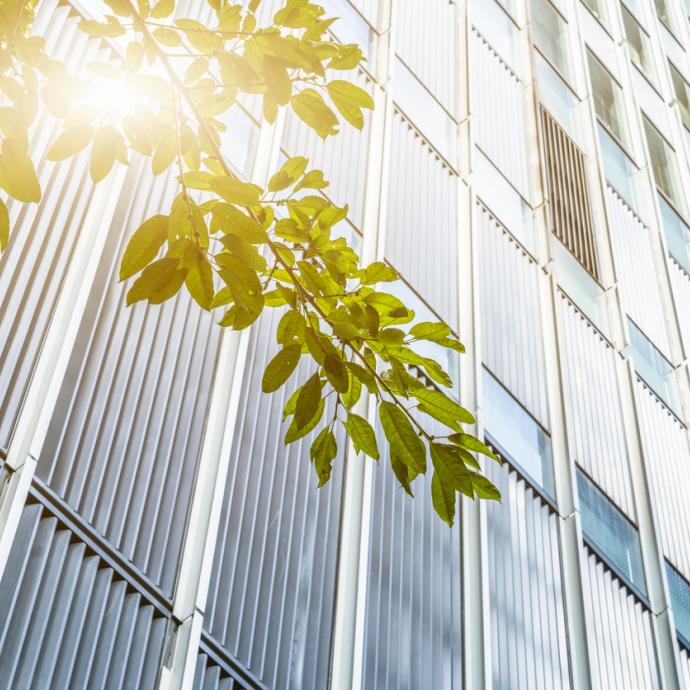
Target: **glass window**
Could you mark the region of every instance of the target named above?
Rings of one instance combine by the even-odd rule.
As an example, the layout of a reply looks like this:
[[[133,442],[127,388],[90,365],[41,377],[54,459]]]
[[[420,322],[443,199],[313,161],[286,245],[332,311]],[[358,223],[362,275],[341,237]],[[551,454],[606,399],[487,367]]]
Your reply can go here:
[[[630,58],[633,63],[650,81],[654,82],[653,60],[651,54],[651,48],[649,38],[637,21],[633,16],[628,9],[622,6],[622,12],[625,36]]]
[[[672,411],[677,414],[680,409],[679,394],[673,366],[635,324],[628,316],[630,340],[628,351],[632,358],[637,373],[643,380]]]
[[[670,71],[675,95],[675,101],[679,107],[682,120],[686,128],[690,129],[690,87],[680,72],[675,67],[673,63],[669,62]]]
[[[658,195],[661,213],[662,223],[669,251],[674,258],[683,268],[690,275],[690,229],[665,199],[662,194]]]
[[[594,548],[623,579],[644,595],[646,595],[646,587],[638,532],[635,527],[593,482],[577,467],[577,484],[584,537]]]
[[[234,169],[244,177],[248,177],[251,173],[257,146],[259,133],[257,125],[242,108],[234,108],[224,115],[224,122],[227,126],[227,130],[221,134],[221,147]]]
[[[592,53],[588,51],[588,59],[591,83],[595,109],[597,116],[620,143],[624,145],[627,140],[625,129],[624,109],[621,88],[601,63]]]
[[[623,149],[613,138],[603,126],[599,125],[597,129],[602,153],[604,171],[607,181],[633,210],[637,210],[634,177],[638,171]]]
[[[647,118],[643,116],[643,121],[654,179],[658,188],[681,213],[685,213],[685,205],[680,185],[678,169],[674,151],[655,127]]]
[[[475,147],[473,183],[475,191],[484,204],[529,251],[534,252],[534,242],[531,209],[521,196],[494,165],[479,149]]]
[[[607,17],[606,17],[604,0],[583,0],[584,4],[601,23],[605,25],[607,22]]]
[[[577,143],[579,142],[579,130],[577,113],[578,99],[565,82],[541,55],[536,55],[536,65],[539,99],[573,140]]]
[[[453,382],[453,387],[444,389],[444,393],[459,398],[459,357],[458,353],[431,341],[417,340],[410,346],[417,354],[434,360],[439,363],[448,374]],[[405,278],[401,275],[401,280],[387,284],[386,291],[402,300],[415,314],[413,321],[404,327],[408,328],[417,323],[426,322],[440,322],[444,321],[405,283]],[[410,366],[411,372],[426,376],[420,370],[416,370],[416,367]]]
[[[374,32],[366,21],[347,0],[324,0],[322,4],[328,11],[327,17],[335,16],[339,19],[329,28],[342,43],[356,43],[362,50],[365,57],[371,62],[373,55]],[[371,63],[368,69],[372,69]]]
[[[671,30],[671,20],[666,0],[654,0],[655,7],[657,15],[659,19],[670,32]]]
[[[529,414],[488,370],[483,368],[483,402],[481,412],[486,436],[503,457],[513,462],[520,470],[549,496],[555,499],[555,491],[551,445],[550,437]]]
[[[470,7],[472,24],[479,33],[485,38],[494,50],[510,65],[517,71],[519,64],[519,58],[517,46],[518,29],[503,7],[494,0],[482,0],[482,2],[471,3]]]
[[[531,16],[534,42],[544,55],[563,76],[569,78],[569,64],[567,46],[567,24],[555,8],[546,0],[530,0]]]
[[[669,589],[671,604],[673,610],[675,623],[678,634],[683,640],[684,645],[690,649],[690,583],[666,560],[666,571]]]
[[[571,253],[560,241],[556,240],[552,245],[556,276],[559,284],[570,298],[602,333],[609,334],[609,320],[605,294],[602,288],[574,257]]]
[[[399,58],[396,58],[392,78],[392,92],[395,100],[404,113],[433,146],[452,164],[456,164],[456,128],[455,123],[450,116]]]

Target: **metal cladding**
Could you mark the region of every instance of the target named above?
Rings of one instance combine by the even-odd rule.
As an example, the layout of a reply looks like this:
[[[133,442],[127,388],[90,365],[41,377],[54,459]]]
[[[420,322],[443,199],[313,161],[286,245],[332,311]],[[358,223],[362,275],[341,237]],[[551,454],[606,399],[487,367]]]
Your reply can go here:
[[[385,456],[377,463],[356,454],[342,433],[330,483],[319,489],[308,457],[309,437],[285,447],[282,407],[298,383],[313,373],[304,360],[286,387],[273,396],[260,393],[263,370],[275,352],[279,310],[269,310],[243,334],[217,328],[218,314],[202,312],[185,293],[161,306],[124,306],[127,284],[118,284],[119,259],[132,232],[148,216],[168,211],[176,186],[173,172],[154,178],[138,156],[95,189],[90,182],[88,151],[60,164],[37,163],[44,199],[40,205],[9,205],[14,234],[0,267],[0,689],[17,690],[690,690],[686,594],[690,589],[690,230],[683,205],[690,189],[690,50],[690,26],[681,0],[638,1],[625,15],[611,0],[324,0],[336,40],[361,43],[368,60],[353,77],[377,103],[362,132],[344,125],[339,136],[322,141],[292,111],[262,126],[262,94],[240,97],[241,111],[228,118],[221,143],[237,173],[261,184],[285,156],[303,155],[332,183],[322,193],[349,210],[349,223],[337,227],[369,261],[388,260],[404,281],[389,290],[410,302],[422,320],[442,319],[458,333],[468,353],[448,360],[461,402],[506,462],[484,465],[504,496],[502,502],[461,500],[452,530],[433,514],[428,475],[413,481],[414,500],[396,482]],[[76,27],[82,13],[99,12],[94,1],[41,0],[35,25],[52,51],[74,68],[111,56],[116,45],[88,39]],[[39,162],[60,128],[40,112],[30,153]],[[207,21],[214,10],[198,0],[179,0],[177,14]],[[34,429],[26,403],[40,384],[51,394]],[[258,22],[270,22],[282,0],[263,0]],[[60,361],[58,374],[41,364]],[[653,151],[645,137],[656,130]]]

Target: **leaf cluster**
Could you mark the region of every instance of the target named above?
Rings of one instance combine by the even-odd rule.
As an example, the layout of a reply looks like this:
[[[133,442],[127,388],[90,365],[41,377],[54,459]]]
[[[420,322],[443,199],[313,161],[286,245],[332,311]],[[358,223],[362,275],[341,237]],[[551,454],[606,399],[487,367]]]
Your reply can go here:
[[[217,311],[220,326],[240,330],[250,327],[268,307],[282,310],[275,336],[279,350],[267,366],[261,383],[264,393],[276,392],[292,378],[301,361],[309,373],[285,404],[286,445],[311,435],[310,456],[320,487],[329,480],[338,452],[335,427],[342,424],[355,450],[378,460],[385,454],[402,488],[412,495],[415,477],[432,469],[431,489],[434,508],[445,522],[453,524],[457,494],[498,500],[498,491],[482,473],[476,453],[496,459],[488,448],[466,430],[476,420],[453,398],[451,377],[436,360],[420,355],[420,341],[461,353],[465,348],[448,326],[440,322],[416,322],[414,312],[384,286],[399,277],[385,261],[363,266],[338,226],[346,220],[347,208],[335,205],[326,197],[327,181],[302,156],[288,158],[263,188],[236,176],[222,152],[228,111],[242,93],[262,99],[264,118],[273,123],[280,108],[288,107],[323,139],[338,132],[342,120],[361,130],[374,101],[364,89],[331,74],[360,68],[363,56],[357,45],[343,45],[331,39],[325,9],[307,0],[287,0],[268,26],[257,25],[258,0],[242,4],[208,0],[216,19],[208,24],[175,16],[175,1],[106,0],[113,13],[101,21],[81,21],[80,28],[94,38],[117,42],[111,61],[90,63],[87,76],[69,76],[63,66],[45,56],[42,40],[29,35],[30,5],[21,5],[14,23],[1,11],[0,65],[14,76],[0,78],[0,91],[21,110],[22,129],[0,107],[0,186],[18,201],[39,201],[40,189],[28,151],[28,125],[35,116],[39,92],[48,110],[62,121],[62,130],[47,152],[48,160],[60,161],[88,149],[92,181],[103,180],[117,162],[127,165],[133,155],[149,158],[152,172],[159,175],[173,166],[180,188],[169,209],[145,220],[131,236],[121,261],[120,279],[128,282],[127,303],[161,304],[185,289],[202,310]],[[92,98],[94,81],[101,87],[126,90],[128,101],[116,110]],[[9,222],[6,206],[0,207],[0,244],[7,245]],[[358,402],[369,399],[373,412],[368,420]],[[424,371],[424,381],[412,372]]]

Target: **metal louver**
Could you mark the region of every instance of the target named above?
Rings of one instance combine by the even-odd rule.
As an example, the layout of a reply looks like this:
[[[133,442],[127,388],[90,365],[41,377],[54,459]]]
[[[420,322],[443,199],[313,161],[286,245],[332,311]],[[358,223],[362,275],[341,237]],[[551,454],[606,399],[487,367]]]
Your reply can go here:
[[[591,209],[585,174],[585,155],[542,105],[540,112],[542,131],[544,163],[548,188],[550,229],[592,276],[599,281],[599,271]]]

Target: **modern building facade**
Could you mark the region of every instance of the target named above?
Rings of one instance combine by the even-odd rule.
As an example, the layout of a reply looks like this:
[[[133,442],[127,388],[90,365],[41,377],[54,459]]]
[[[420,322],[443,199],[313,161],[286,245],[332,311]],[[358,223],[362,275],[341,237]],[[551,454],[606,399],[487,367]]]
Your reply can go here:
[[[358,78],[377,103],[362,134],[349,129],[324,144],[291,115],[262,126],[255,103],[247,101],[230,126],[226,150],[239,173],[262,183],[285,154],[304,154],[333,181],[326,193],[337,203],[350,203],[351,238],[366,260],[385,259],[402,274],[405,296],[421,314],[443,319],[463,338],[469,353],[447,364],[459,379],[461,402],[478,413],[479,430],[507,462],[487,469],[503,494],[502,504],[463,502],[455,528],[449,530],[434,514],[421,477],[414,501],[401,492],[390,470],[345,449],[326,488],[315,490],[306,444],[282,447],[281,411],[285,396],[259,393],[262,370],[274,351],[275,315],[267,314],[246,333],[223,332],[184,295],[160,307],[126,306],[116,270],[126,240],[141,221],[172,200],[173,178],[153,178],[143,163],[113,171],[104,185],[91,186],[85,155],[61,165],[41,163],[42,205],[10,208],[18,230],[0,265],[0,685],[2,689],[389,690],[690,690],[690,177],[690,1],[673,0],[323,0],[341,19],[333,28],[338,39],[363,45],[369,62]],[[37,21],[52,50],[76,65],[110,49],[75,29],[80,13],[97,11],[96,5],[42,0]],[[36,125],[35,152],[39,158],[57,131],[47,116]],[[182,16],[202,12],[202,2],[189,2]],[[277,2],[264,0],[261,12],[268,19]]]

